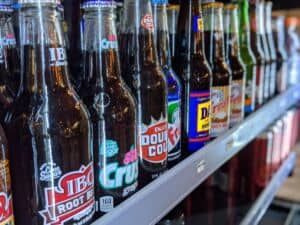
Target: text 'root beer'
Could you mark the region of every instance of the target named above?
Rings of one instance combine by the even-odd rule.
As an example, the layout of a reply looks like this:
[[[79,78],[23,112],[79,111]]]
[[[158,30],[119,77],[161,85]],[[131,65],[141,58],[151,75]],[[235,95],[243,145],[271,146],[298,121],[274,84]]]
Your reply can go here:
[[[11,164],[16,224],[41,225],[79,224],[86,225],[91,223],[94,212],[94,176],[92,152],[92,135],[87,110],[77,96],[70,84],[64,37],[62,35],[60,15],[57,9],[57,0],[29,1],[20,0],[20,32],[22,62],[21,67],[22,84],[21,91],[16,101],[16,105],[7,124],[8,130],[9,143],[11,150]]]

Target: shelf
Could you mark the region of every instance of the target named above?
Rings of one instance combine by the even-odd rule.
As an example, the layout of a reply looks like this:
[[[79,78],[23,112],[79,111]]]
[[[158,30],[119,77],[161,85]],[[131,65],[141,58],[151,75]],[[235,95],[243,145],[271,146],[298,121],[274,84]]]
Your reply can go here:
[[[216,171],[221,166],[234,156],[244,147],[262,132],[278,118],[289,108],[300,100],[300,84],[291,88],[287,91],[271,101],[247,118],[244,122],[232,129],[222,136],[211,142],[200,151],[192,155],[167,172],[117,207],[110,213],[97,220],[93,225],[130,225],[134,224],[145,225],[154,225],[187,196],[208,177]]]
[[[254,203],[249,211],[245,217],[240,224],[241,225],[257,225],[261,220],[267,210],[272,202],[275,196],[279,189],[292,171],[295,165],[296,159],[296,154],[292,153],[289,157],[284,163],[279,170],[274,176],[271,181],[267,187],[261,194],[255,203]]]

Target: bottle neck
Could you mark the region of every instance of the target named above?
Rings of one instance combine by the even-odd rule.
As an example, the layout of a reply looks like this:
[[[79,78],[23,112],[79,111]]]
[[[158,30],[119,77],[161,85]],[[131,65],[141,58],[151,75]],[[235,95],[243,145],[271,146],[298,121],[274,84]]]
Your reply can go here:
[[[191,49],[194,54],[199,55],[203,57],[205,57],[204,54],[204,41],[203,32],[204,28],[202,11],[201,7],[201,3],[200,0],[192,0],[192,24],[192,31],[193,35]]]
[[[166,4],[154,4],[153,7],[153,14],[155,30],[155,38],[157,45],[158,58],[161,66],[170,66],[171,64],[170,49],[169,34],[168,23],[167,12],[167,8]]]
[[[211,40],[210,44],[210,48],[214,48],[209,51],[211,53],[210,58],[210,62],[212,63],[217,60],[225,60],[224,53],[224,34],[223,21],[223,17],[222,8],[206,8],[203,10],[204,14],[204,19],[205,23],[204,28],[205,26],[205,32],[209,32],[207,33],[211,34],[207,37]]]
[[[249,9],[250,15],[250,27],[251,33],[254,33],[258,35],[259,33],[259,21],[258,14],[259,16],[258,1],[256,0],[252,2],[251,1]]]
[[[70,84],[68,78],[68,73],[65,46],[65,42],[61,24],[59,18],[60,17],[55,4],[46,4],[42,6],[38,4],[34,5],[26,6],[21,9],[20,16],[20,34],[21,56],[22,83],[29,92],[37,92],[41,94],[49,93],[50,89],[54,91],[59,88],[70,88]]]
[[[11,14],[6,12],[0,12],[0,64],[5,63],[5,55],[4,50],[8,48],[16,48],[16,42],[15,35],[13,27],[13,23]]]
[[[262,37],[263,36],[266,34],[265,19],[264,3],[263,2],[259,2],[258,7],[258,18],[257,16],[258,21],[259,29],[258,27],[259,33]]]
[[[244,48],[249,48],[250,44],[250,32],[249,13],[249,7],[248,0],[242,0],[242,2],[240,2],[240,39],[241,47]]]
[[[268,35],[272,35],[272,2],[266,2],[265,5],[265,20],[266,28],[266,32]]]
[[[105,78],[109,77],[118,79],[120,75],[119,50],[118,45],[118,41],[115,20],[114,7],[98,7],[96,8],[90,8],[85,10],[84,17],[84,27],[85,29],[83,35],[83,50],[85,53],[85,57],[92,57],[91,54],[97,56],[96,59],[97,60],[96,65],[99,65],[99,68],[104,68],[100,71],[102,79],[106,80]],[[85,58],[84,61],[90,61],[86,58]],[[103,65],[107,65],[105,69]],[[85,66],[91,66],[85,64]],[[89,76],[86,73],[85,76]]]
[[[226,48],[227,57],[237,57],[237,59],[240,55],[240,50],[239,52],[240,47],[239,40],[238,18],[237,9],[232,9],[228,10],[225,10],[224,16],[225,15],[224,19],[226,44],[225,48]]]
[[[127,36],[131,36],[134,40],[133,41],[137,51],[136,57],[140,57],[136,61],[142,65],[151,64],[158,64],[157,57],[157,51],[155,46],[154,35],[154,25],[152,12],[151,5],[149,0],[126,0],[124,7],[124,22],[122,28],[122,34]]]

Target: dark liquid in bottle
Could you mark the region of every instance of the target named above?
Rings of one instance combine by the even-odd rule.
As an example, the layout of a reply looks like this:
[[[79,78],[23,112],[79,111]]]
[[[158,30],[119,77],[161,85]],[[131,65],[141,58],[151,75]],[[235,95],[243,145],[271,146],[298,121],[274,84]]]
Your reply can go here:
[[[138,171],[138,156],[136,150],[136,118],[134,101],[127,88],[118,76],[120,72],[117,67],[112,65],[116,65],[117,53],[114,51],[103,51],[100,57],[99,52],[84,52],[84,64],[85,74],[89,76],[89,80],[85,81],[84,85],[86,88],[82,93],[84,103],[88,106],[93,126],[94,142],[95,191],[96,203],[96,217],[103,215],[105,210],[102,209],[109,204],[100,199],[102,197],[108,201],[115,207],[136,191],[138,185],[137,181]],[[113,76],[106,75],[108,70]],[[104,174],[110,174],[109,178]],[[112,196],[113,202],[109,201]],[[107,152],[102,152],[105,148]],[[99,65],[100,61],[103,64]]]
[[[65,67],[58,64],[66,64],[62,61],[50,61],[50,54],[43,54],[49,52],[49,48],[57,48],[57,46],[48,46],[43,49],[40,45],[34,46],[23,46],[24,68],[23,79],[24,89],[18,98],[7,125],[8,129],[8,137],[10,146],[12,181],[13,187],[16,224],[26,224],[37,225],[44,224],[47,219],[53,219],[52,211],[47,204],[54,200],[53,207],[57,210],[55,215],[60,219],[66,212],[63,207],[57,208],[62,198],[68,200],[78,189],[70,189],[73,185],[67,186],[61,186],[63,195],[58,193],[54,188],[68,181],[74,184],[70,173],[77,171],[77,176],[85,174],[84,179],[86,186],[83,191],[82,203],[87,204],[81,210],[85,209],[91,213],[78,220],[69,215],[64,224],[70,225],[81,221],[85,224],[89,224],[93,215],[94,196],[93,191],[93,174],[91,148],[91,127],[87,120],[88,116],[86,111],[73,91],[68,86],[65,79],[68,75]],[[32,93],[33,87],[37,87],[39,92]],[[43,78],[46,85],[41,85]],[[43,71],[42,65],[46,66]]]

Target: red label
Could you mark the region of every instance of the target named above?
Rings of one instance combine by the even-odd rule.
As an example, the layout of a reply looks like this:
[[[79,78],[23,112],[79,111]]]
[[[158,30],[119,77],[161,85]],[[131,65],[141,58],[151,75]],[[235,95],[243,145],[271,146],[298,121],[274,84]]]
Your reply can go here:
[[[80,170],[78,171],[68,173],[61,177],[58,183],[58,186],[45,189],[45,193],[46,205],[45,209],[39,212],[44,219],[44,225],[61,225],[65,222],[75,218],[76,215],[85,214],[87,213],[86,210],[90,210],[94,204],[94,189],[93,191],[94,183],[93,164],[91,163],[87,166],[81,166]],[[77,218],[81,218],[79,215]]]
[[[163,121],[165,122],[158,122],[152,125],[148,126],[146,131],[142,134],[141,139],[142,157],[143,159],[152,163],[160,163],[166,160],[167,160],[168,153],[167,144],[167,134],[168,136],[167,127],[167,121]]]
[[[2,192],[1,194],[0,192],[0,223],[5,222],[3,221],[8,221],[8,219],[11,219],[12,221],[13,211],[12,196],[7,196],[7,194]]]
[[[148,14],[147,14],[142,18],[141,23],[142,27],[143,27],[148,30],[152,30],[154,29],[154,25],[152,15]]]

